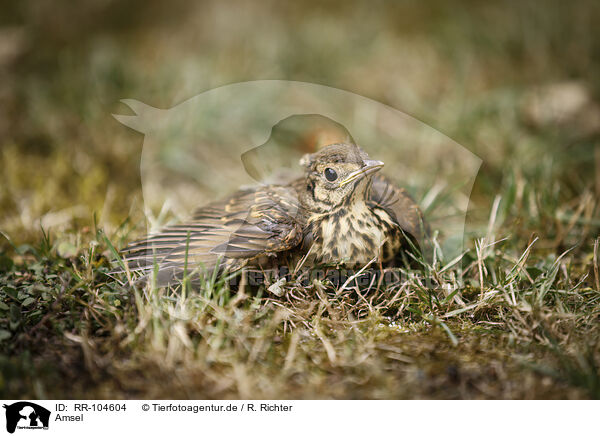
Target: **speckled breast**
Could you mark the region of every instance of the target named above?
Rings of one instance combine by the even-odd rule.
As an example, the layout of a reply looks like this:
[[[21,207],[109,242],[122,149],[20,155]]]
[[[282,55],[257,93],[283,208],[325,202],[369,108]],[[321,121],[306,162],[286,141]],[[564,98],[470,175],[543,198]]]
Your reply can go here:
[[[390,216],[382,209],[369,207],[364,203],[360,202],[349,207],[343,207],[331,214],[314,217],[310,221],[312,232],[313,245],[310,252],[315,262],[352,265],[357,264],[365,264],[373,259],[385,261],[392,257],[400,246],[400,233],[396,224],[394,224]]]

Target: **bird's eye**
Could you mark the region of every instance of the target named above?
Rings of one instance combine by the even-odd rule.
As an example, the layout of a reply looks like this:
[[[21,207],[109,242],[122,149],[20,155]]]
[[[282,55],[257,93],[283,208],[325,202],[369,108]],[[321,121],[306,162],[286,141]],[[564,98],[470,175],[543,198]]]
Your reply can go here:
[[[331,168],[327,168],[324,170],[324,174],[327,180],[332,182],[336,180],[338,176],[336,172],[336,171]]]

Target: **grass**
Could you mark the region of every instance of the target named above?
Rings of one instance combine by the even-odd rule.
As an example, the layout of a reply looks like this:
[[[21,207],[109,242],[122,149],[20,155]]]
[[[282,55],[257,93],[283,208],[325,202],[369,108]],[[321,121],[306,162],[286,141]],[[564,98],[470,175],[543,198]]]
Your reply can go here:
[[[477,241],[477,249],[465,253],[462,270],[438,261],[421,276],[402,271],[406,278],[379,290],[346,282],[343,286],[316,280],[311,285],[285,284],[285,295],[233,293],[224,280],[211,276],[195,289],[134,288],[123,286],[107,275],[113,247],[100,231],[84,251],[65,258],[57,255],[59,244],[47,235],[39,246],[15,246],[17,266],[3,257],[2,302],[3,319],[0,328],[5,354],[1,362],[5,396],[137,397],[222,398],[595,398],[600,397],[598,366],[598,323],[600,291],[588,285],[588,277],[574,280],[578,266],[571,254],[534,256],[535,240],[517,257],[511,257],[501,242]]]
[[[7,9],[1,29],[17,29],[0,41],[14,46],[15,58],[0,57],[8,91],[0,95],[0,391],[3,398],[544,398],[600,399],[600,188],[599,129],[592,119],[598,108],[598,6],[586,0],[567,7],[556,1],[543,8],[532,2],[459,7],[445,3],[389,5],[378,9],[275,6],[266,10],[251,7],[232,29],[233,6],[214,3],[192,8],[176,5],[167,14],[157,3],[140,9],[140,18],[124,22],[114,17],[132,16],[116,5],[97,6],[100,25],[85,24],[85,6],[65,8],[65,17],[46,13],[43,4]],[[226,83],[257,78],[306,80],[348,89],[410,112],[467,147],[484,159],[471,196],[465,250],[459,258],[438,257],[414,275],[406,268],[397,271],[403,278],[378,289],[376,283],[287,282],[280,298],[264,289],[234,293],[221,278],[209,277],[197,287],[135,289],[108,276],[116,250],[145,231],[145,213],[138,176],[141,137],[112,120],[121,98],[137,97],[156,106],[169,107],[202,90]],[[575,83],[585,95],[585,102],[561,115],[543,113],[554,87]],[[437,201],[431,187],[424,186],[419,197]],[[252,30],[261,22],[272,23],[259,35]],[[252,44],[237,44],[246,34],[254,34]],[[238,188],[224,185],[220,195]]]

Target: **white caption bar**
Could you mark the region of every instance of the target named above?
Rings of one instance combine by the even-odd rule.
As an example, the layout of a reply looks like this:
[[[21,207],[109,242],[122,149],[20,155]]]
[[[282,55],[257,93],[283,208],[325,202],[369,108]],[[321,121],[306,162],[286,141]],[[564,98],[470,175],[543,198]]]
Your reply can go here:
[[[282,435],[293,434],[316,435],[360,434],[368,436],[377,433],[393,435],[437,434],[442,435],[479,435],[536,434],[553,435],[597,433],[596,415],[599,403],[592,401],[398,401],[212,401],[205,400],[175,401],[168,400],[88,401],[36,401],[4,400],[1,434],[30,435],[94,435],[121,434],[167,435],[181,432],[197,434],[240,435]]]

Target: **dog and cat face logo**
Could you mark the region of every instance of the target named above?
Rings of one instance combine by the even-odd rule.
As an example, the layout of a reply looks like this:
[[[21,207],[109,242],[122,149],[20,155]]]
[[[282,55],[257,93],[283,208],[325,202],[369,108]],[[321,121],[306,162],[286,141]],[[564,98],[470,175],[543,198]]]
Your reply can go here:
[[[8,405],[4,405],[6,417],[6,430],[10,433],[14,433],[16,429],[48,429],[50,416],[51,412],[45,408],[34,403],[25,401],[21,401]]]

